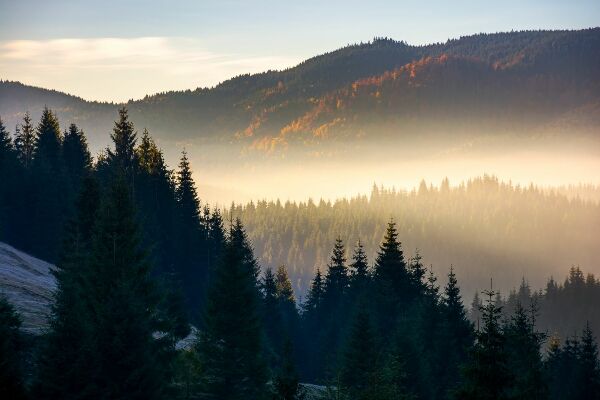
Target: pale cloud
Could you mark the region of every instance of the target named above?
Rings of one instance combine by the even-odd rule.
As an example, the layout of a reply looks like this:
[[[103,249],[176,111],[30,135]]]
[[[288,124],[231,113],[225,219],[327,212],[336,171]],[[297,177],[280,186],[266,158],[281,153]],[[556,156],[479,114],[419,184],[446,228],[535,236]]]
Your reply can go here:
[[[239,74],[260,72],[270,69],[280,69],[292,66],[299,62],[300,58],[270,56],[262,54],[250,55],[229,54],[211,51],[204,47],[201,40],[188,38],[141,37],[137,38],[75,38],[44,40],[22,40],[0,41],[0,78],[21,81],[25,83],[69,92],[87,99],[113,101],[122,101],[162,91],[211,86]]]

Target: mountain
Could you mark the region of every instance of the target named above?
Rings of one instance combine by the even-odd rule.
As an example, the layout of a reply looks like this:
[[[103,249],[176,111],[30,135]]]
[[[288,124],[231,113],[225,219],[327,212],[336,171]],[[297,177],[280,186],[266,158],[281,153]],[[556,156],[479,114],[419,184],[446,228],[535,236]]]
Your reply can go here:
[[[236,77],[211,88],[160,93],[125,103],[137,127],[146,127],[162,143],[192,142],[206,144],[238,144],[240,151],[257,150],[261,153],[281,149],[301,149],[304,145],[331,143],[337,139],[371,141],[415,132],[472,133],[507,131],[520,135],[563,133],[567,127],[577,126],[577,133],[598,137],[600,109],[600,28],[571,31],[530,31],[475,35],[424,46],[415,46],[385,38],[377,38],[370,42],[352,45],[309,59],[290,69]],[[55,110],[63,123],[75,122],[86,131],[93,149],[97,150],[105,145],[119,104],[92,102],[56,91],[27,86],[17,82],[1,81],[0,86],[0,115],[9,127],[14,127],[28,109],[36,119],[45,105]]]

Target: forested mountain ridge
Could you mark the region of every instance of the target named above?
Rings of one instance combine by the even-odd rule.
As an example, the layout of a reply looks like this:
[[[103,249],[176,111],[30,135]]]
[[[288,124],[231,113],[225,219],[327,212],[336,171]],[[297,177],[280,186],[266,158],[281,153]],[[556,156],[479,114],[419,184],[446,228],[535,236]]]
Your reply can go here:
[[[437,130],[426,123],[435,116],[444,128],[473,129],[486,127],[489,131],[519,127],[529,129],[560,125],[561,117],[584,121],[582,130],[597,134],[595,120],[598,114],[600,71],[600,28],[575,31],[534,31],[476,35],[425,46],[415,46],[385,38],[377,38],[370,42],[352,45],[309,59],[293,68],[235,77],[211,88],[160,93],[126,103],[132,120],[147,127],[159,141],[204,140],[240,143],[243,148],[271,149],[290,142],[295,133],[300,143],[325,137],[333,138],[339,135],[375,139],[382,133],[368,128],[387,124],[392,131],[409,128]],[[110,128],[117,104],[90,102],[58,92],[29,87],[16,82],[4,81],[0,83],[0,113],[9,128],[21,121],[23,110],[29,110],[35,119],[45,105],[55,110],[60,119],[76,122],[87,132],[93,148],[97,149],[105,145],[102,139]]]

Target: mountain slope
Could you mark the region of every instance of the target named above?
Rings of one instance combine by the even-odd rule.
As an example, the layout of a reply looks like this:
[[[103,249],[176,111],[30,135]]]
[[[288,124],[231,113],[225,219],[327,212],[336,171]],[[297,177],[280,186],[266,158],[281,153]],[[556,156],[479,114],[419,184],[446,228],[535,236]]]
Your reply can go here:
[[[573,116],[574,110],[587,107],[597,111],[600,95],[600,28],[575,31],[537,31],[474,35],[427,46],[412,46],[388,39],[376,39],[371,42],[348,46],[310,59],[290,69],[236,77],[211,88],[161,93],[126,103],[133,121],[140,127],[146,126],[162,142],[189,141],[238,143],[245,148],[271,149],[271,141],[282,142],[287,133],[302,131],[312,139],[322,135],[324,129],[334,138],[339,128],[347,134],[360,134],[375,116],[378,123],[389,123],[394,127],[408,122],[400,117],[410,116],[410,127],[427,127],[428,121],[450,114],[459,119],[475,120],[477,128],[497,124],[499,129],[505,129],[504,122],[510,121],[509,128],[516,126],[516,122],[532,122],[519,128],[551,126],[564,113]],[[35,119],[45,104],[55,110],[63,123],[76,122],[86,130],[95,151],[104,144],[119,105],[86,101],[66,94],[4,81],[0,83],[0,115],[11,129],[18,122],[25,110],[31,111]],[[517,120],[513,119],[515,111],[520,114]]]
[[[56,288],[55,279],[51,272],[55,267],[50,264],[22,252],[5,243],[0,243],[0,295],[6,296],[7,300],[13,304],[23,319],[23,330],[32,333],[41,333],[46,326],[52,300],[52,293]]]

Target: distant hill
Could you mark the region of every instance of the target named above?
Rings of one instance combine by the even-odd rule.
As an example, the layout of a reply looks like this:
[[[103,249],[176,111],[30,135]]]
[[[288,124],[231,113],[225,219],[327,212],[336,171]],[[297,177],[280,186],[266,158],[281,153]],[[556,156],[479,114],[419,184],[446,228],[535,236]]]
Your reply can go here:
[[[137,128],[147,127],[160,142],[198,141],[202,143],[239,143],[242,149],[271,150],[344,138],[375,139],[380,135],[394,135],[407,131],[455,131],[508,130],[519,134],[576,127],[582,133],[597,136],[600,111],[600,28],[572,31],[533,31],[475,35],[424,46],[415,46],[385,38],[377,38],[370,42],[352,45],[309,59],[290,69],[236,77],[211,88],[161,93],[125,103]],[[0,86],[0,115],[12,130],[27,109],[36,117],[45,105],[55,110],[63,124],[74,121],[86,131],[95,151],[106,143],[119,104],[91,102],[59,92],[27,86],[17,82],[1,81]]]

